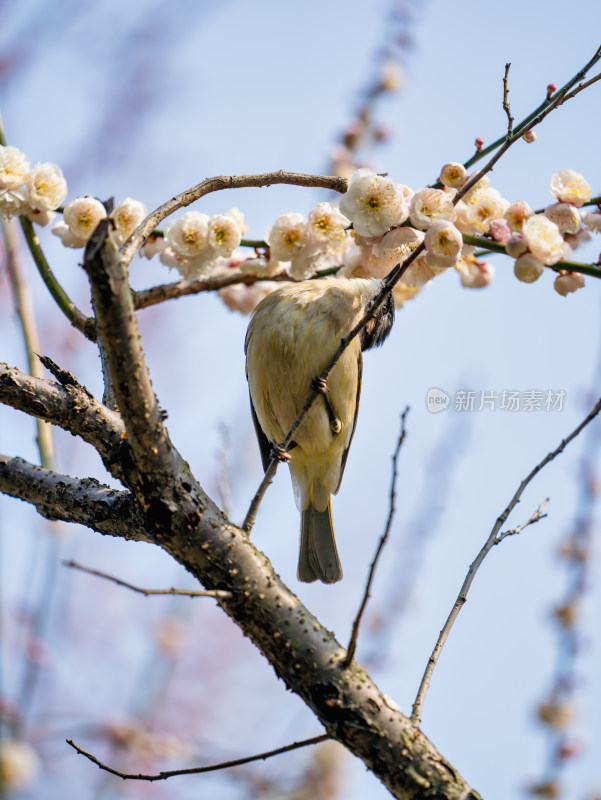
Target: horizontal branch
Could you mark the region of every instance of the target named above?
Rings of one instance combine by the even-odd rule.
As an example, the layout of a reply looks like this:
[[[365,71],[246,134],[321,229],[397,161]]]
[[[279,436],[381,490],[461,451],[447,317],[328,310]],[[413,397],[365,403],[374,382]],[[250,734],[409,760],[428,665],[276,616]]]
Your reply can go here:
[[[90,392],[65,371],[58,370],[57,375],[62,375],[63,384],[27,375],[16,368],[0,362],[0,403],[14,408],[58,426],[81,438],[96,449],[108,471],[116,478],[123,479],[124,474],[121,457],[125,442],[125,429],[118,413],[108,408],[94,398]]]
[[[35,507],[40,515],[50,520],[58,520],[81,524],[101,533],[131,540],[152,541],[152,537],[144,534],[141,528],[142,518],[129,492],[115,490],[91,478],[78,479],[40,467],[20,458],[13,458],[0,454],[0,492],[29,503]]]
[[[121,257],[124,264],[129,265],[135,253],[144,241],[163,220],[178,209],[189,205],[207,194],[217,191],[228,189],[262,187],[278,184],[292,185],[313,188],[323,188],[343,193],[347,190],[347,180],[336,176],[326,176],[280,171],[261,174],[237,176],[218,176],[206,179],[197,185],[178,194],[152,212],[134,232],[121,249]]]

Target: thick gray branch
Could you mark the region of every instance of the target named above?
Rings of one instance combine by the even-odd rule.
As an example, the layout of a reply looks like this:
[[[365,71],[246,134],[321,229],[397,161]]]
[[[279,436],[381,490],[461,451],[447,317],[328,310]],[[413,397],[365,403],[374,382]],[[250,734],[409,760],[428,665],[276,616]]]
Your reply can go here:
[[[136,507],[129,492],[115,490],[91,478],[77,479],[45,469],[19,458],[11,458],[0,454],[0,491],[10,496],[31,503],[45,519],[79,523],[101,533],[128,539],[152,541],[143,529],[143,518]]]

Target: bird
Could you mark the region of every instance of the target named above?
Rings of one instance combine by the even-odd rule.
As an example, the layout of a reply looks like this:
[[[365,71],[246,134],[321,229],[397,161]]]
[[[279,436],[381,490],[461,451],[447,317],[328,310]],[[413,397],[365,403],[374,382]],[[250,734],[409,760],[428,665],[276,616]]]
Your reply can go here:
[[[362,379],[362,351],[381,345],[389,334],[394,320],[394,302],[390,293],[386,294],[374,315],[348,345],[331,371],[326,383],[318,379],[334,355],[341,342],[382,294],[383,282],[375,278],[345,278],[333,276],[284,284],[265,297],[256,307],[249,323],[245,340],[246,372],[249,388],[251,411],[264,469],[268,469],[273,456],[288,461],[296,504],[301,514],[300,550],[297,576],[300,582],[310,583],[316,580],[329,584],[342,580],[342,570],[335,540],[331,509],[331,495],[338,492],[356,426]],[[302,421],[285,453],[278,449],[308,399],[311,388],[318,389],[319,395]]]

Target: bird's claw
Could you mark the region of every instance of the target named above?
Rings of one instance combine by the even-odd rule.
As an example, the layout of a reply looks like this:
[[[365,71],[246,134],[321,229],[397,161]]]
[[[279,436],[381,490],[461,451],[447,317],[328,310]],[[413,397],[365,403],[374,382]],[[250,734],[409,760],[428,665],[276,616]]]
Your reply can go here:
[[[292,458],[286,449],[278,445],[274,445],[272,448],[272,455],[277,461],[282,462],[289,462]]]
[[[312,380],[312,388],[323,396],[325,402],[329,420],[330,427],[334,434],[339,434],[342,430],[342,422],[336,414],[333,409],[328,396],[328,387],[325,379],[318,377]]]

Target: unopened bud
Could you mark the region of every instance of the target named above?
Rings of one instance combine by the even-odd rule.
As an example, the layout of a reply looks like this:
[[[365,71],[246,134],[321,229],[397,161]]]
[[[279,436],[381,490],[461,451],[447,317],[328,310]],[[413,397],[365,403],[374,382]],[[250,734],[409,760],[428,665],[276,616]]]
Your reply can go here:
[[[550,83],[547,87],[547,100],[550,100],[552,96],[555,92],[557,89],[556,85],[554,83]]]
[[[484,139],[480,137],[477,137],[475,141],[475,146],[478,152],[482,150],[484,143]]]
[[[522,137],[524,141],[528,143],[532,143],[536,140],[537,136],[536,132],[533,130],[529,130],[524,133]]]

